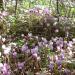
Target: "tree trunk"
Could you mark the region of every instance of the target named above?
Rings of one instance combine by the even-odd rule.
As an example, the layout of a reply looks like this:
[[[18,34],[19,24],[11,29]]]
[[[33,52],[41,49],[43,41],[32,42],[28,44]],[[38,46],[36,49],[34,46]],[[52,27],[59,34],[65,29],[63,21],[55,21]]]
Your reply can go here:
[[[17,13],[17,8],[18,0],[16,0],[15,5],[15,17]]]
[[[0,0],[0,9],[4,10],[3,9],[3,0]]]
[[[59,0],[57,0],[57,13],[58,23],[59,21]]]

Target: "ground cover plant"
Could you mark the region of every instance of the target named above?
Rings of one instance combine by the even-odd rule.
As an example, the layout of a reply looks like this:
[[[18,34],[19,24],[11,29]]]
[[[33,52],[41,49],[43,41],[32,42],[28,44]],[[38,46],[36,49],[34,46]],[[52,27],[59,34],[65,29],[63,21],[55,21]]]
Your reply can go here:
[[[66,75],[69,74],[71,75],[72,71],[75,69],[74,65],[75,66],[73,62],[72,63],[73,56],[74,58],[73,50],[73,46],[75,43],[75,39],[72,39],[72,41],[68,41],[68,42],[64,39],[61,37],[57,37],[50,39],[52,40],[47,41],[46,38],[42,37],[34,36],[30,33],[29,34],[25,36],[26,35],[21,34],[23,35],[21,36],[22,40],[18,42],[20,42],[20,45],[17,41],[16,43],[11,39],[13,38],[7,38],[9,39],[1,37],[0,41],[2,46],[1,57],[0,69],[1,69],[0,71],[2,75],[16,75],[18,74],[23,75],[21,74],[27,75],[28,72],[30,72],[34,74],[41,72],[44,67],[47,72],[56,75],[54,74],[61,75],[63,72],[63,74],[66,73]],[[15,40],[17,40],[16,38]],[[66,71],[68,72],[65,72]]]
[[[75,1],[73,0],[46,0],[48,1],[44,0],[0,0],[0,75],[75,75]]]

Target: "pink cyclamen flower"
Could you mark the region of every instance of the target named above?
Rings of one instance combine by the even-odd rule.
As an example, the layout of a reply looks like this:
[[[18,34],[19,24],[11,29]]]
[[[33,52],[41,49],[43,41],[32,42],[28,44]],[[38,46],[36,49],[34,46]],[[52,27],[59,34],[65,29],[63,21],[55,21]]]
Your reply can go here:
[[[58,56],[56,54],[55,56],[55,60],[57,61],[58,60]]]
[[[57,50],[60,51],[61,50],[60,46],[57,46]]]
[[[49,14],[50,12],[48,8],[45,8],[43,12],[46,14]]]
[[[42,37],[42,41],[45,43],[47,43],[48,42],[46,38]]]
[[[4,63],[3,66],[2,71],[3,75],[10,75],[9,69],[10,71],[10,66],[6,63]]]
[[[35,46],[35,48],[31,49],[31,53],[34,54],[34,53],[38,53],[38,46]]]
[[[18,62],[17,66],[18,64],[18,69],[23,69],[24,65],[24,62]]]
[[[62,63],[62,60],[57,60],[56,63],[59,67]]]
[[[62,61],[63,60],[64,60],[65,57],[64,54],[61,54],[60,56]]]
[[[58,30],[57,28],[55,31],[56,33],[60,31]]]
[[[7,16],[9,14],[5,11],[3,11],[2,14],[3,16]]]
[[[17,56],[17,52],[13,52],[13,54],[12,54],[15,59]]]
[[[50,63],[49,66],[50,71],[52,72],[54,68],[54,63]]]
[[[26,52],[28,50],[28,46],[25,44],[23,45],[21,50],[23,51],[21,52]]]
[[[37,53],[35,53],[31,55],[35,56],[33,57],[38,57]]]

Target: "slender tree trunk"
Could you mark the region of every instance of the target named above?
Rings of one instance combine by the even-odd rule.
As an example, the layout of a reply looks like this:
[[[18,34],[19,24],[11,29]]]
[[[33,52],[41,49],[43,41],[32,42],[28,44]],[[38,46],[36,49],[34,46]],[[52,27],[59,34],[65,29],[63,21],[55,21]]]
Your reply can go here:
[[[3,0],[0,0],[0,7],[3,11],[4,8],[3,7]]]
[[[15,5],[15,15],[16,17],[17,9],[18,0],[16,0]]]
[[[51,0],[49,2],[49,10],[51,7]]]
[[[59,0],[57,0],[57,13],[58,23],[59,21]]]

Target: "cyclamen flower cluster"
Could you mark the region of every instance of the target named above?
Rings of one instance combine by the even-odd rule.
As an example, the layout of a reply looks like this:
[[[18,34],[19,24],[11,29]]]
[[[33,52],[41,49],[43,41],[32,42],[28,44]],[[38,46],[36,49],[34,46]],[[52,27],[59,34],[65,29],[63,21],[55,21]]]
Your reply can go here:
[[[13,68],[11,68],[8,70],[7,68],[1,68],[1,71],[0,71],[2,75],[10,75],[12,74],[7,74],[10,72],[8,71],[12,69],[13,74],[16,70],[18,74],[19,69],[20,70],[24,70],[25,73],[26,66],[24,65],[27,65],[29,63],[34,63],[31,61],[33,60],[35,64],[36,61],[38,63],[40,59],[40,56],[37,54],[39,54],[38,49],[38,45],[36,45],[35,44],[34,41],[32,42],[31,43],[29,42],[33,40],[31,39],[33,39],[31,34],[28,34],[28,38],[30,39],[26,40],[26,38],[23,38],[27,41],[25,43],[21,48],[17,46],[17,44],[12,42],[10,43],[5,43],[6,41],[6,39],[1,37],[0,41],[2,46],[2,55],[1,53],[3,62],[7,62],[5,63],[10,64],[10,68],[11,67]],[[30,44],[33,44],[35,45],[33,45],[31,46],[33,47],[30,47]],[[13,67],[11,65],[15,65]],[[23,58],[26,57],[28,58]],[[30,66],[29,64],[28,66]],[[3,65],[2,67],[4,67]],[[35,65],[34,66],[35,68]]]
[[[50,15],[51,13],[51,11],[47,8],[42,9],[38,7],[34,7],[36,8],[29,9],[29,13],[31,14],[42,15],[40,14],[45,15],[43,14]]]
[[[0,10],[0,17],[2,20],[4,16],[5,18],[8,14],[9,13],[5,11],[1,12]]]
[[[51,42],[50,40],[50,45],[52,46],[48,46],[53,49],[51,50],[56,50],[54,51],[58,52],[58,54],[51,57],[48,56],[48,59],[49,63],[48,68],[51,73],[54,73],[55,72],[55,68],[58,72],[63,71],[63,75],[66,74],[64,75],[68,75],[70,72],[70,70],[64,68],[63,66],[64,60],[65,62],[67,57],[73,58],[72,57],[73,55],[72,50],[74,42],[74,40],[70,41],[65,41],[63,38],[59,37],[61,38],[55,37],[57,38],[52,38]],[[70,56],[65,56],[67,55],[64,53],[66,53]],[[53,41],[55,44],[56,45],[53,45]],[[66,52],[66,50],[67,50],[67,51]],[[67,58],[67,60],[68,60],[68,59]],[[67,71],[68,71],[68,72],[67,73]]]
[[[63,57],[63,60],[61,56],[57,57],[59,56],[54,56],[54,58],[49,62],[49,66],[47,67],[49,67],[49,71],[52,72],[54,71],[55,64],[57,67],[56,69],[61,70],[63,68],[62,65],[64,59]]]
[[[57,37],[53,38],[52,36],[52,38],[49,42],[46,38],[42,37],[34,36],[30,33],[26,36],[24,35],[22,36],[25,42],[23,46],[21,47],[17,46],[17,44],[13,42],[9,43],[5,43],[6,39],[1,37],[0,36],[0,41],[2,45],[2,55],[1,53],[3,61],[4,62],[6,63],[1,63],[0,66],[0,70],[2,74],[3,75],[10,75],[11,71],[12,71],[14,74],[16,70],[17,72],[21,70],[22,72],[20,73],[27,71],[25,70],[29,67],[31,69],[33,69],[29,66],[33,66],[32,65],[34,62],[33,70],[34,68],[38,69],[38,68],[40,69],[39,63],[41,60],[40,50],[44,48],[46,48],[45,50],[49,49],[50,51],[58,53],[56,54],[52,56],[51,56],[48,54],[47,53],[48,59],[47,59],[49,62],[49,67],[48,65],[50,72],[53,72],[56,64],[58,70],[62,70],[63,68],[62,64],[66,57],[65,56],[66,51],[71,57],[72,53],[72,50],[71,52],[74,42],[75,42],[73,38],[73,41],[67,41],[69,42],[65,41],[62,37]],[[10,65],[14,65],[13,67]],[[36,66],[37,64],[38,66],[38,67]],[[67,48],[67,52],[66,50]]]
[[[11,70],[9,64],[7,63],[0,63],[0,71],[2,75],[10,75],[11,74]]]

